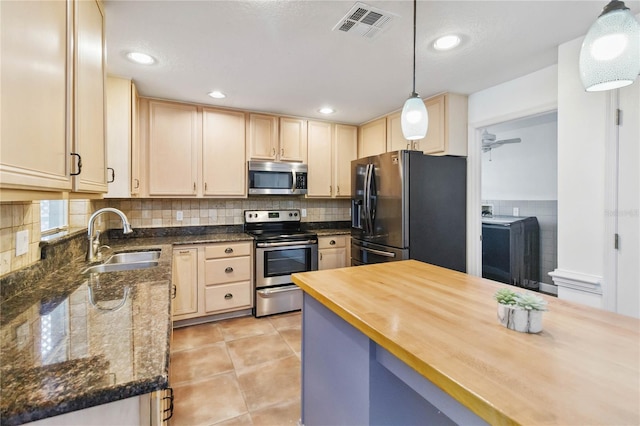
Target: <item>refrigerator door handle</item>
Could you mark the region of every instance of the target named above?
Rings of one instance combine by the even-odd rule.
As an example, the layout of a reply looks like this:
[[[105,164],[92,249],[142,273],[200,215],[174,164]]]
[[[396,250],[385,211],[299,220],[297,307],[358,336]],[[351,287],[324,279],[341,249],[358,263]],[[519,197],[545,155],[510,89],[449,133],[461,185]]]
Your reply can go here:
[[[397,254],[390,252],[388,252],[380,250],[373,249],[361,246],[358,249],[368,252],[382,256],[386,257],[395,258]]]
[[[365,171],[364,194],[364,205],[365,227],[365,234],[371,234],[371,230],[370,219],[371,221],[370,212],[371,207],[370,202],[370,184],[371,168],[372,164],[367,164]]]

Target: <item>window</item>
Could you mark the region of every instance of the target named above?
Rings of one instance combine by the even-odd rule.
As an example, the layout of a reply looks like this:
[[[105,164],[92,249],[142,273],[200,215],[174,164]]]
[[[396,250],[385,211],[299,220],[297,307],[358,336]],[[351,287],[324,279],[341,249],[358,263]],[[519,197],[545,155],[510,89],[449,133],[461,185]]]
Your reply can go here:
[[[42,200],[40,203],[41,229],[41,234],[44,236],[53,234],[59,232],[68,228],[68,200]]]

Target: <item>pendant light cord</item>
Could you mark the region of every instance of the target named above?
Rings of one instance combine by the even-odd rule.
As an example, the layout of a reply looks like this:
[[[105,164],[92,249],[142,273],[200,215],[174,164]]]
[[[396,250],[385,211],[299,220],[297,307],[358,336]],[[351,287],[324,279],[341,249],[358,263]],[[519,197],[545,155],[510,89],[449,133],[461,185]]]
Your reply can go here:
[[[415,84],[416,74],[415,70],[416,66],[416,12],[417,0],[414,0],[413,23],[413,85],[412,96],[417,96],[416,92],[415,91]]]

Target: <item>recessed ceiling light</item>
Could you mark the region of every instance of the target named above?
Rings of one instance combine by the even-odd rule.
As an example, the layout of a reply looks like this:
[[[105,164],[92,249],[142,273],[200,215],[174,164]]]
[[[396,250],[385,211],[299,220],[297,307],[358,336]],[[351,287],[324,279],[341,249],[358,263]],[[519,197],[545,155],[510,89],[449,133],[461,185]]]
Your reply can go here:
[[[317,110],[322,114],[331,114],[335,112],[335,110],[329,107],[324,107]]]
[[[126,54],[127,58],[132,61],[139,64],[148,65],[155,63],[155,59],[151,56],[147,54],[139,52],[130,52]]]
[[[226,95],[220,91],[214,90],[216,91],[209,92],[208,95],[213,98],[217,99],[221,99],[226,98]]]
[[[440,37],[432,44],[436,50],[449,50],[454,48],[459,45],[461,40],[460,37],[454,34],[450,34],[452,35],[448,35]]]

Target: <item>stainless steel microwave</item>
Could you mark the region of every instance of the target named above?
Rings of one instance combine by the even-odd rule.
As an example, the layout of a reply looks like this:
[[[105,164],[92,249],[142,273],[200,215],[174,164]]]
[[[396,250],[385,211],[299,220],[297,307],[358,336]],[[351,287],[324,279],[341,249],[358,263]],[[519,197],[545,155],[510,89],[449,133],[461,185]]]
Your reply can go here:
[[[248,161],[248,195],[303,195],[307,194],[307,187],[308,169],[306,164],[296,163],[276,162],[254,161]]]

